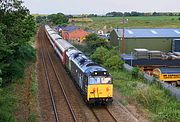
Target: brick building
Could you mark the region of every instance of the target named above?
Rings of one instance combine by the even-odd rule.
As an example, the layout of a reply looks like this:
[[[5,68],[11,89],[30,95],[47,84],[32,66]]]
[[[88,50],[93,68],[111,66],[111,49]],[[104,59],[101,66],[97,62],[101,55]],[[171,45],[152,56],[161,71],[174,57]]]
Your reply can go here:
[[[82,42],[89,33],[85,31],[84,30],[79,28],[75,26],[66,26],[68,27],[63,27],[61,28],[62,30],[61,34],[63,39],[73,41]]]

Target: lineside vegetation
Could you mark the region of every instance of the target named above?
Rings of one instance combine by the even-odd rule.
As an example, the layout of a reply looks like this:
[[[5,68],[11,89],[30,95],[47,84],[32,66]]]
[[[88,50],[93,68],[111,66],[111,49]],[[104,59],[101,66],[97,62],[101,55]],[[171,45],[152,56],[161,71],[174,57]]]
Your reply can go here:
[[[22,6],[22,1],[20,0],[2,0],[0,6],[0,59],[0,121],[5,122],[7,122],[16,121],[15,117],[13,114],[14,109],[16,108],[17,102],[17,98],[18,97],[13,94],[17,91],[13,91],[14,87],[12,82],[18,81],[18,79],[22,78],[24,75],[24,70],[27,66],[27,62],[35,60],[35,49],[31,46],[30,39],[31,37],[35,35],[36,28],[35,26],[35,22],[33,16],[31,16],[29,11],[26,7]]]

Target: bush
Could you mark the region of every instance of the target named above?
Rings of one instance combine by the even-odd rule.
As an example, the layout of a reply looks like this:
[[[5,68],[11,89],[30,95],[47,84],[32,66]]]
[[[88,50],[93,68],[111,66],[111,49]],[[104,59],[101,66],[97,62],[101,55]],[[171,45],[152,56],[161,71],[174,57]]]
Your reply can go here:
[[[121,58],[117,55],[115,55],[105,61],[104,66],[107,67],[112,70],[118,70],[123,68],[123,64],[124,64],[122,60],[119,59]]]
[[[100,48],[97,48],[95,52],[91,55],[91,59],[98,63],[98,64],[102,64],[110,57],[109,54],[109,50],[108,49],[103,47],[98,47]]]
[[[97,48],[101,47],[110,48],[109,42],[105,39],[101,38],[98,37],[97,34],[93,33],[91,35],[90,33],[87,37],[86,35],[86,39],[83,41],[87,44],[86,45],[88,52],[90,55],[94,53]]]
[[[24,70],[26,66],[27,62],[31,61],[35,61],[35,49],[31,46],[28,44],[23,44],[25,45],[21,45],[18,50],[16,54],[13,55],[17,58],[15,59],[14,60],[10,62],[9,67],[8,65],[5,69],[4,67],[3,74],[3,82],[1,83],[5,84],[7,82],[11,82],[13,78],[15,80],[23,77],[24,73]]]
[[[121,69],[123,66],[123,62],[124,61],[120,60],[120,58],[116,50],[115,49],[107,50],[109,49],[102,47],[98,47],[100,48],[97,48],[95,52],[91,55],[92,60],[93,60],[102,65],[110,69],[117,70]]]
[[[137,78],[138,77],[139,69],[138,67],[133,67],[133,68],[131,73],[133,77]]]

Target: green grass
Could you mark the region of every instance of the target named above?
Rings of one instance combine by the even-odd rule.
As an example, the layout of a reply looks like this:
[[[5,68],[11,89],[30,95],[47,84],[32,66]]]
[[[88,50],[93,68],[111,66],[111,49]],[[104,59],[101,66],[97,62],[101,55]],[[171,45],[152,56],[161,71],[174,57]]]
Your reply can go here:
[[[37,96],[38,86],[38,81],[37,81],[35,72],[33,72],[31,77],[32,77],[31,90],[32,95],[36,98],[37,97],[36,94]]]
[[[13,94],[16,92],[14,88],[15,83],[14,85],[14,83],[1,89],[0,90],[0,122],[14,122],[16,120],[13,114],[13,112],[16,108],[17,104],[17,97]]]
[[[139,17],[125,17],[125,19],[128,19],[128,24],[127,22],[124,26],[127,28],[180,28],[180,19],[179,21],[180,16],[146,16],[142,17],[143,16]],[[86,23],[77,23],[77,25],[85,29],[94,29],[92,30],[107,29],[105,30],[110,31],[114,28],[122,28],[123,26],[122,22],[121,24],[122,18],[123,17],[95,17],[90,19],[94,20],[92,21],[94,22]]]
[[[114,81],[114,85],[123,95],[127,97],[128,101],[132,103],[132,101],[141,105],[145,108],[149,110],[152,114],[151,118],[153,122],[154,121],[180,121],[180,111],[179,109],[180,103],[176,101],[174,97],[172,97],[168,91],[162,88],[160,84],[157,82],[151,84],[144,80],[139,78],[135,79],[137,78],[132,77],[132,75],[125,71],[121,71],[121,70],[117,72],[113,71],[110,71],[113,77]]]

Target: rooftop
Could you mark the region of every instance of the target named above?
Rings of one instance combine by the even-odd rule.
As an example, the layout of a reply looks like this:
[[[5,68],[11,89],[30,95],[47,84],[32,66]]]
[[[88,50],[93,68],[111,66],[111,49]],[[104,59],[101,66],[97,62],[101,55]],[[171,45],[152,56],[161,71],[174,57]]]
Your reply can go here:
[[[77,26],[68,26],[64,27],[63,26],[59,27],[64,31],[72,32],[73,31],[79,29]]]
[[[124,29],[124,37],[127,38],[180,38],[180,28],[146,28],[142,29]],[[117,37],[122,37],[122,35],[123,29],[114,29],[116,33],[119,36]]]

